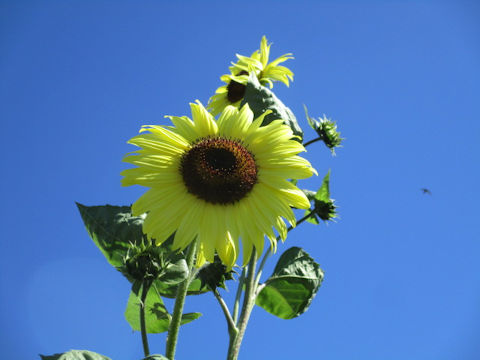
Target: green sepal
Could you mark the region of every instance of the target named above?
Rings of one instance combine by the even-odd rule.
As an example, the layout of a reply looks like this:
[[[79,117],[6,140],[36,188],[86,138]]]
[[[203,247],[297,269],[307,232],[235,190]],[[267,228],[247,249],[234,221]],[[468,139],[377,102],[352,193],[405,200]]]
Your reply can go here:
[[[146,333],[161,333],[167,331],[171,320],[171,316],[165,306],[163,301],[156,288],[153,284],[148,291],[145,302],[145,315]],[[141,331],[139,309],[141,300],[139,295],[137,295],[133,290],[130,294],[125,312],[125,318],[134,331]],[[181,323],[182,325],[190,322],[198,318],[203,314],[199,313],[187,313],[182,315]],[[140,294],[140,290],[138,290],[138,294]]]
[[[262,284],[262,288],[256,299],[256,304],[275,316],[284,319],[292,319],[302,314],[308,309],[320,286],[323,279],[323,272],[320,267],[303,249],[296,247],[291,247],[282,254],[277,263],[272,275]]]
[[[261,126],[264,126],[275,120],[282,119],[284,124],[288,125],[291,129],[294,135],[294,139],[300,142],[303,140],[303,132],[297,121],[295,116],[292,111],[279,100],[272,91],[260,84],[256,75],[252,72],[250,75],[246,88],[245,94],[241,103],[241,107],[247,102],[255,117],[256,118],[261,115],[267,110],[271,110],[271,113],[265,116]]]
[[[154,355],[149,355],[149,356],[141,360],[169,360],[168,358],[162,355],[158,354],[152,354]]]
[[[310,201],[313,202],[313,208],[306,211],[304,216],[310,215],[307,221],[314,224],[319,224],[319,219],[325,221],[332,220],[337,217],[336,207],[335,200],[330,198],[330,191],[329,187],[330,177],[331,171],[329,170],[323,179],[321,187],[315,192],[308,190],[302,190]]]
[[[94,352],[86,350],[71,350],[64,353],[59,353],[52,355],[47,356],[45,355],[40,355],[42,360],[111,360],[110,358]]]
[[[340,132],[337,131],[337,127],[336,122],[326,118],[325,116],[319,120],[317,120],[309,116],[308,113],[307,107],[304,105],[305,112],[308,123],[312,129],[314,129],[317,134],[327,147],[331,150],[332,154],[335,154],[335,147],[341,147],[341,142],[345,139],[340,137]]]

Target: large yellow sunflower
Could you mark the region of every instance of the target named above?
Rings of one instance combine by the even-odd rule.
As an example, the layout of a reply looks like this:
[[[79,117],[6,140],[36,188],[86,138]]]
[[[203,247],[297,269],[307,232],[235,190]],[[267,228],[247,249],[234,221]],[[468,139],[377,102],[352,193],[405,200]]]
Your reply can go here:
[[[213,263],[215,251],[227,266],[233,266],[239,254],[241,240],[243,251],[243,263],[248,262],[254,245],[258,253],[262,253],[266,235],[275,250],[276,244],[275,228],[282,239],[286,238],[287,228],[282,217],[295,227],[295,219],[291,207],[306,209],[311,205],[303,192],[286,179],[305,179],[316,172],[307,160],[296,155],[305,149],[300,143],[291,139],[293,135],[289,127],[276,120],[265,126],[260,127],[266,113],[254,120],[248,104],[239,109],[229,105],[217,120],[198,102],[191,105],[192,118],[169,116],[174,126],[147,125],[142,127],[140,134],[128,142],[141,148],[123,160],[138,167],[122,171],[122,185],[127,186],[137,184],[151,188],[131,206],[134,215],[147,214],[143,227],[144,232],[160,244],[174,233],[173,249],[184,249],[193,241],[197,241],[197,266],[206,260]]]
[[[227,84],[218,88],[215,95],[210,98],[208,108],[214,116],[222,112],[226,106],[231,105],[238,107],[241,101],[244,96],[248,79],[250,73],[254,72],[262,86],[268,85],[271,89],[273,86],[273,81],[279,81],[289,86],[289,80],[293,82],[293,72],[287,68],[278,64],[293,58],[292,54],[288,53],[281,56],[268,64],[271,44],[267,44],[267,39],[263,35],[260,46],[260,50],[256,50],[250,57],[243,56],[237,54],[238,61],[229,68],[230,74],[221,75],[220,79]]]

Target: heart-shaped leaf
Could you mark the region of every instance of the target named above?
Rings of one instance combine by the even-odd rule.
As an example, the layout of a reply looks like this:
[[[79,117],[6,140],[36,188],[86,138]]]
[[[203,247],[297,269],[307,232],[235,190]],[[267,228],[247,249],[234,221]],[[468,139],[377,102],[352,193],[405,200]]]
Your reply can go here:
[[[142,225],[144,220],[144,216],[132,216],[130,206],[114,206],[110,205],[98,206],[87,206],[77,203],[77,205],[86,228],[95,245],[100,249],[110,264],[116,267],[122,266],[124,258],[128,250],[130,243],[137,244],[141,243],[143,239]]]
[[[274,315],[283,319],[290,319],[298,316],[307,310],[316,294],[320,286],[323,279],[323,272],[320,267],[303,249],[296,247],[292,247],[284,252],[278,261],[273,273],[262,286],[263,286],[256,299],[256,304]]]

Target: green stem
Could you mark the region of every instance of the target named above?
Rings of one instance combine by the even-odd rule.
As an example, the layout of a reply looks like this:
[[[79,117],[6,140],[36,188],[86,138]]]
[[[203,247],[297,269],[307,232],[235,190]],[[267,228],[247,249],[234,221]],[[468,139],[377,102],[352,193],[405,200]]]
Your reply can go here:
[[[250,259],[245,283],[246,285],[241,314],[238,323],[238,332],[230,336],[230,341],[227,359],[230,360],[237,360],[239,353],[240,347],[248,322],[252,310],[255,302],[255,294],[256,288],[255,277],[257,257],[256,250],[254,248]]]
[[[225,316],[228,326],[229,334],[230,334],[234,333],[239,331],[238,330],[232,318],[228,308],[225,302],[216,288],[215,290],[214,288],[213,293],[219,304]]]
[[[190,275],[178,286],[174,308],[168,332],[166,347],[166,357],[170,360],[174,360],[178,336],[185,300],[187,293],[188,287],[192,279]],[[192,271],[196,249],[196,241],[193,241],[189,246],[187,251],[186,260],[189,271],[189,275]]]
[[[142,285],[142,289],[140,305],[140,322],[142,342],[143,346],[144,354],[145,357],[148,357],[150,353],[149,348],[148,339],[146,330],[145,311],[145,305],[146,299],[151,283],[147,282],[149,281],[144,281]]]
[[[241,275],[239,279],[239,283],[237,289],[234,306],[233,311],[233,320],[235,324],[237,324],[240,301],[243,289],[243,285],[245,280],[245,273],[246,275],[245,267],[243,267]]]
[[[321,140],[323,139],[320,137],[313,139],[303,144],[304,147],[306,147],[311,144]]]

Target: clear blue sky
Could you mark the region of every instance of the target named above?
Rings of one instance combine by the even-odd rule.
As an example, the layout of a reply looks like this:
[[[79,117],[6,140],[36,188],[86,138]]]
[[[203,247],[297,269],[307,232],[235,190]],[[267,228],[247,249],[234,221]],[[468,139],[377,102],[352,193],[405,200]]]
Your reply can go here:
[[[307,156],[322,175],[304,183],[306,187],[317,188],[325,171],[332,169],[331,190],[340,207],[341,220],[328,226],[307,224],[292,232],[280,251],[294,245],[304,247],[325,269],[325,280],[308,313],[290,321],[278,319],[256,307],[241,350],[241,359],[405,360],[471,360],[480,359],[480,233],[479,229],[480,85],[480,5],[474,2],[404,1],[264,1],[260,2],[74,1],[0,1],[0,101],[2,172],[1,180],[0,343],[2,359],[39,359],[37,353],[50,354],[71,349],[89,349],[119,360],[142,359],[140,335],[132,332],[123,317],[130,284],[108,265],[86,233],[73,201],[91,205],[132,203],[144,190],[140,188],[121,188],[119,173],[128,166],[120,161],[133,148],[125,143],[144,124],[168,124],[163,115],[189,115],[188,103],[198,99],[205,104],[218,85],[235,53],[248,55],[257,48],[263,34],[273,43],[273,57],[292,51],[296,58],[288,62],[296,77],[289,89],[277,83],[275,92],[295,113],[311,139],[315,134],[306,128],[302,105],[306,103],[312,116],[326,115],[336,119],[346,142],[333,159],[320,142],[310,147]],[[202,311],[205,316],[181,329],[177,359],[225,359],[227,338],[225,321],[211,294],[187,298],[186,311]],[[163,353],[165,335],[151,335],[151,352]],[[430,188],[432,196],[421,194],[421,187]]]

